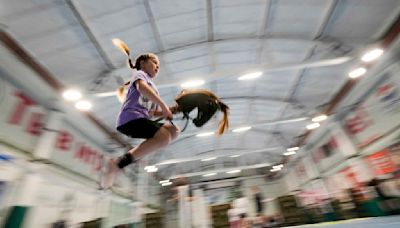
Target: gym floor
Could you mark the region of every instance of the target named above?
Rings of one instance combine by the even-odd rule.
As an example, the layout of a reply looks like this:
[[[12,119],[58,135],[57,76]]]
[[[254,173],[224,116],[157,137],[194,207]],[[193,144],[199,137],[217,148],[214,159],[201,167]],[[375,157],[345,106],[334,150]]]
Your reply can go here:
[[[294,227],[309,228],[313,227],[336,228],[343,228],[347,227],[356,228],[373,228],[377,227],[382,228],[396,228],[400,227],[400,216],[398,215],[396,216],[374,217],[367,218],[363,218],[347,220],[333,222],[329,222],[309,225],[294,226]]]

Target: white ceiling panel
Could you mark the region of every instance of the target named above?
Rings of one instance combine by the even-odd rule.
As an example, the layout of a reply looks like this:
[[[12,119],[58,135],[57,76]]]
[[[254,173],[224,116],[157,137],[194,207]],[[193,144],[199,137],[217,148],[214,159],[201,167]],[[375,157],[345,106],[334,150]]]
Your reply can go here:
[[[206,6],[206,1],[200,0],[193,0],[189,1],[185,0],[150,0],[150,5],[154,15],[156,19],[162,19],[177,15],[183,14],[190,13],[196,14],[197,11],[205,10]]]
[[[89,19],[87,21],[88,26],[92,29],[94,33],[98,36],[113,34],[123,31],[132,30],[136,33],[141,36],[145,35],[147,34],[142,32],[144,31],[136,30],[135,27],[141,27],[145,24],[149,22],[147,15],[144,10],[144,6],[140,4],[133,7],[125,8],[113,13],[105,14],[101,16]],[[85,14],[84,10],[80,11],[83,17]],[[146,36],[143,38],[151,37],[152,36]]]
[[[131,8],[138,8],[143,9],[143,0],[120,0],[116,1],[102,0],[86,0],[82,1],[78,0],[73,0],[74,4],[84,16],[84,18],[89,19],[89,20],[98,17],[102,17],[106,15],[109,15],[123,11],[127,9],[131,10]],[[132,14],[128,17],[135,18],[141,15],[139,15]],[[136,10],[135,13],[139,13]],[[61,0],[59,1],[65,1]]]
[[[267,29],[267,34],[276,37],[295,37],[311,39],[315,37],[324,21],[324,17],[327,13],[327,7],[331,1],[325,0],[303,0],[301,5],[297,2],[292,0],[279,0],[281,1],[276,1],[271,5],[272,11],[269,18]]]
[[[32,36],[34,37],[42,34],[43,33],[51,33],[56,30],[62,29],[69,26],[77,24],[77,22],[70,11],[62,4],[52,4],[49,8],[47,7],[43,10],[37,9],[28,13],[20,15],[16,18],[9,19],[9,18],[4,19],[3,23],[5,23],[10,31],[17,36],[18,40],[21,40],[22,42],[29,41]]]
[[[261,28],[263,24],[262,21],[266,12],[266,5],[267,1],[255,0],[250,1],[212,1],[213,5],[213,20],[215,39],[225,39],[229,37],[251,37],[257,36],[260,32]]]
[[[78,84],[82,83],[82,79],[88,81],[92,80],[94,75],[97,75],[105,69],[104,63],[98,61],[98,53],[93,49],[91,44],[87,44],[82,46],[77,46],[63,51],[62,54],[47,56],[42,61],[54,74],[58,79],[64,82],[66,81],[70,82],[67,85],[73,81],[74,81]],[[78,79],[76,81],[73,79]]]
[[[327,67],[307,70],[304,74],[301,82],[302,86],[296,90],[295,98],[303,104],[309,106],[314,106],[321,105],[329,101],[329,98],[344,84],[347,79],[347,73],[350,69],[350,65],[342,65],[339,67]]]
[[[57,56],[65,51],[75,47],[83,44],[92,45],[88,42],[90,42],[84,34],[82,34],[82,29],[78,25],[66,27],[62,30],[56,32],[50,33],[45,33],[39,38],[34,39],[30,39],[27,41],[25,46],[34,53],[37,57],[41,58],[45,58],[49,56]],[[59,37],[63,37],[62,41]],[[96,60],[100,62],[100,59]],[[94,49],[94,47],[91,48]]]
[[[328,36],[333,37],[339,40],[343,40],[351,42],[370,42],[378,38],[391,22],[400,12],[400,2],[397,0],[382,0],[378,1],[374,0],[366,0],[362,1],[354,0],[348,0],[346,1],[341,1],[333,15],[334,19],[327,26],[325,33]]]

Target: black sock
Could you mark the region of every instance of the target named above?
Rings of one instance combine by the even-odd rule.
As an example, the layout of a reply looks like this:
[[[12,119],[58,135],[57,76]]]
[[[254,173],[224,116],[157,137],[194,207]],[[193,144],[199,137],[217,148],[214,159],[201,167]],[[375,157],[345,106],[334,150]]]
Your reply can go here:
[[[123,155],[118,159],[118,161],[117,166],[121,169],[122,169],[127,166],[134,162],[135,162],[135,160],[132,154],[131,153],[127,153]]]

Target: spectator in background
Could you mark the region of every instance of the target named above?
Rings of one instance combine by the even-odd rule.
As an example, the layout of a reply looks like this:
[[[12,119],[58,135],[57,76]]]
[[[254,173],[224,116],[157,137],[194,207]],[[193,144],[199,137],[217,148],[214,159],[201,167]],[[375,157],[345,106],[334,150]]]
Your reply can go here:
[[[251,189],[253,193],[254,201],[256,208],[256,214],[257,216],[261,216],[263,215],[264,207],[263,202],[263,198],[264,198],[260,190],[257,186],[253,186]]]
[[[248,223],[247,219],[249,211],[249,203],[247,197],[246,197],[241,193],[239,193],[239,198],[235,199],[233,202],[233,206],[236,210],[240,218],[240,226],[241,228],[248,227]]]
[[[351,199],[353,204],[354,204],[354,211],[358,218],[359,217],[363,217],[364,213],[362,205],[363,197],[362,199],[362,194],[359,188],[350,188],[349,190],[348,188],[348,193]]]
[[[234,207],[233,203],[230,204],[230,209],[228,209],[227,213],[229,221],[230,227],[231,228],[240,228],[240,219],[239,214],[237,209],[235,208]]]

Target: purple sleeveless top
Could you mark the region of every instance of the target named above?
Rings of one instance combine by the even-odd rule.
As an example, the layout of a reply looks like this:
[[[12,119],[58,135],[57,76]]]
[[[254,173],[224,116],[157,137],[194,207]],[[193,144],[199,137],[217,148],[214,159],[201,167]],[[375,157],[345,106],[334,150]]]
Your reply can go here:
[[[122,105],[121,109],[118,115],[116,123],[116,128],[131,121],[140,118],[150,118],[149,113],[150,110],[157,110],[157,105],[150,100],[146,98],[142,95],[140,93],[137,89],[134,82],[140,79],[145,81],[158,95],[159,93],[156,87],[151,78],[148,74],[141,70],[133,70],[132,76],[127,94],[126,95],[126,99]]]

